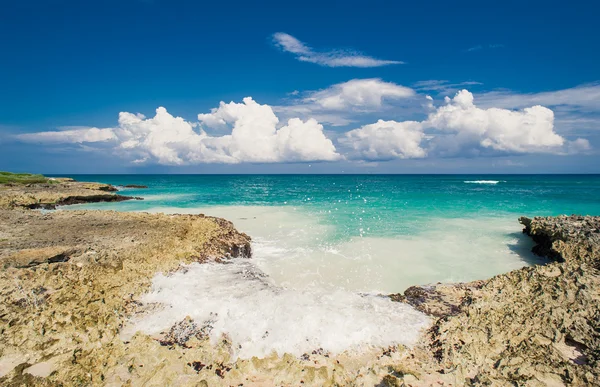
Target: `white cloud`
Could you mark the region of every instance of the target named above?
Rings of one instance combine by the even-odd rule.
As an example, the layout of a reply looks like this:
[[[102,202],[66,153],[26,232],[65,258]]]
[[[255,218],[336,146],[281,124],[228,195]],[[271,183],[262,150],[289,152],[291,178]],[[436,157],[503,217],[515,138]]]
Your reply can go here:
[[[589,143],[585,138],[569,142],[554,131],[554,114],[552,110],[541,106],[528,107],[520,111],[495,108],[483,109],[475,106],[473,94],[466,90],[461,90],[452,99],[447,97],[444,105],[434,109],[423,122],[411,121],[398,122],[379,120],[376,124],[367,125],[349,132],[340,140],[340,144],[346,146],[353,156],[370,160],[382,160],[394,158],[418,158],[427,155],[444,157],[493,155],[531,153],[551,153],[558,154],[577,153],[591,149]]]
[[[113,130],[118,140],[117,152],[127,158],[135,158],[135,163],[140,163],[144,160],[153,160],[160,164],[169,165],[179,165],[197,162],[217,162],[230,163],[235,161],[224,154],[204,144],[210,138],[203,132],[195,132],[193,124],[180,117],[175,117],[168,113],[164,107],[158,107],[156,111],[156,115],[152,118],[146,118],[142,115],[123,112],[119,114],[118,126]]]
[[[502,44],[490,44],[488,45],[479,45],[473,46],[467,49],[466,51],[469,52],[477,51],[488,48],[491,49],[498,48],[502,48],[505,46]]]
[[[276,126],[279,121],[270,106],[257,104],[252,98],[248,97],[243,100],[243,104],[232,103],[227,104],[221,103],[220,107],[209,114],[200,114],[198,117],[200,121],[208,126],[215,125],[232,124],[233,128],[230,137],[218,139],[219,146],[223,146],[223,151],[237,160],[255,162],[302,161],[335,160],[341,157],[336,152],[334,145],[324,134],[322,125],[313,119],[303,121],[297,118],[290,119],[286,125],[277,130]]]
[[[555,111],[537,104],[517,110],[494,107],[487,108],[476,105],[474,96],[468,90],[461,90],[452,98],[447,97],[440,107],[431,96],[417,95],[412,89],[377,79],[355,79],[326,89],[299,94],[294,100],[296,105],[277,107],[259,104],[250,97],[244,98],[242,103],[222,103],[208,113],[198,115],[198,122],[193,122],[171,115],[164,107],[157,108],[155,117],[147,118],[142,115],[123,112],[119,114],[118,125],[113,128],[80,127],[50,132],[29,133],[15,136],[21,141],[54,144],[62,143],[77,144],[82,149],[91,150],[112,151],[136,164],[153,163],[172,165],[208,163],[258,163],[332,161],[343,159],[342,152],[350,159],[370,161],[432,157],[479,156],[492,156],[533,153],[570,154],[587,152],[592,148],[586,139],[579,138],[569,141],[556,131]],[[398,114],[400,103],[418,103],[421,114],[425,111],[429,115],[421,121],[408,120],[400,121],[376,119],[389,113]],[[337,131],[326,132],[318,121],[348,124],[359,115],[363,123],[371,119],[375,122],[344,133]],[[553,96],[540,95],[546,102],[563,100],[564,95]],[[590,98],[573,98],[572,103],[591,104]],[[222,130],[222,135],[214,135],[208,128]],[[337,138],[340,152],[330,138]],[[580,125],[580,120],[574,120],[572,125]],[[593,125],[593,120],[585,124]]]
[[[191,123],[180,117],[174,117],[163,107],[156,108],[156,115],[152,118],[147,118],[142,115],[123,112],[119,114],[118,126],[114,128],[102,129],[91,128],[78,130],[34,133],[18,136],[21,141],[36,141],[60,143],[77,143],[113,140],[115,152],[137,164],[154,161],[159,164],[176,165],[207,163],[237,163],[250,162],[261,163],[284,162],[321,161],[336,160],[340,158],[332,142],[324,135],[322,125],[313,119],[303,121],[297,118],[291,119],[282,128],[276,128],[279,121],[270,106],[257,104],[252,98],[248,97],[241,103],[222,103],[209,114],[201,114],[197,117],[205,126],[232,127],[230,134],[214,137],[207,134],[198,123]]]
[[[305,102],[313,103],[325,109],[340,110],[351,108],[355,108],[359,110],[369,110],[376,109],[381,107],[384,99],[397,99],[413,97],[416,92],[410,88],[399,85],[389,82],[385,82],[380,79],[375,78],[373,79],[354,79],[346,82],[333,85],[326,89],[314,92],[304,99]]]
[[[483,83],[475,81],[467,81],[452,83],[447,80],[427,80],[423,81],[419,81],[413,84],[414,88],[420,91],[429,91],[441,93],[452,93],[469,86],[476,86],[483,85]]]
[[[401,159],[412,158],[421,158],[426,156],[426,152],[420,145],[424,135],[423,131],[423,126],[422,122],[410,121],[401,122],[380,120],[373,124],[365,125],[358,129],[352,130],[346,133],[339,141],[352,149],[352,157],[367,160],[388,160],[397,158]]]
[[[288,116],[295,115],[306,117],[312,117],[335,126],[343,126],[354,122],[358,114],[382,111],[389,107],[385,102],[412,101],[416,95],[413,89],[390,82],[385,82],[378,78],[371,79],[353,79],[349,81],[332,85],[325,89],[305,92],[301,97],[291,100],[290,105],[274,107],[276,111]]]
[[[570,154],[584,153],[592,149],[588,139],[579,138],[577,139],[569,142],[567,146],[567,153]]]
[[[333,50],[320,52],[313,49],[294,37],[286,33],[278,32],[273,35],[273,40],[276,46],[287,52],[295,54],[298,60],[318,64],[322,66],[333,67],[360,67],[364,68],[371,67],[377,67],[395,64],[401,64],[404,62],[391,60],[382,60],[370,57],[357,52],[344,50]]]
[[[522,153],[527,152],[555,152],[564,144],[565,140],[553,131],[554,119],[554,113],[549,109],[539,105],[527,108],[521,111],[514,111],[496,108],[482,109],[475,106],[473,96],[468,90],[462,90],[456,94],[454,98],[446,98],[446,105],[440,107],[428,117],[426,125],[430,127],[455,134],[466,143],[474,141],[478,142],[480,146],[498,151]]]
[[[17,135],[16,138],[25,142],[50,143],[90,143],[110,141],[116,139],[111,129],[87,128],[82,128],[80,129],[73,129],[69,130],[29,133]]]
[[[597,132],[600,128],[600,83],[591,83],[565,89],[535,93],[519,93],[507,90],[495,91],[477,94],[478,105],[489,107],[493,106],[512,109],[516,109],[537,104],[552,108],[555,114],[555,128],[559,133],[573,136],[578,135],[589,135]]]
[[[570,107],[574,109],[587,109],[595,111],[600,110],[600,84],[588,84],[566,89],[536,93],[517,93],[510,91],[494,91],[480,94],[477,97],[481,105],[508,108],[520,108],[536,104],[553,107],[558,106]]]

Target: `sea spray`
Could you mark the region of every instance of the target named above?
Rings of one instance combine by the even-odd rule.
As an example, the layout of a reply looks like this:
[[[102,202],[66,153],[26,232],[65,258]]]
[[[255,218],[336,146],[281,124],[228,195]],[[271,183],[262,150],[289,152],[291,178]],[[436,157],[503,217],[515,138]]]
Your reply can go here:
[[[141,299],[146,303],[158,303],[164,305],[163,309],[133,321],[132,332],[137,330],[150,334],[156,334],[169,328],[189,315],[198,325],[209,324],[210,339],[214,343],[225,335],[232,341],[233,355],[241,358],[264,357],[276,352],[280,355],[288,353],[298,356],[320,349],[333,354],[348,351],[401,344],[411,346],[417,341],[421,330],[429,326],[429,318],[406,304],[395,302],[381,295],[356,293],[333,287],[307,287],[301,290],[287,289],[273,284],[250,260],[236,259],[226,264],[211,263],[186,265],[185,269],[169,275],[157,274],[153,281],[152,290]]]

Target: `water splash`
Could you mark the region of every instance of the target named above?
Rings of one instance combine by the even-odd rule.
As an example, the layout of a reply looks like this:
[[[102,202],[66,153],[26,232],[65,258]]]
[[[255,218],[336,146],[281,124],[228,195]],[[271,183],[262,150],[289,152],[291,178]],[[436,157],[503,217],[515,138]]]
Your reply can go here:
[[[411,346],[417,341],[421,330],[429,325],[429,318],[409,306],[379,295],[360,294],[333,287],[310,286],[301,290],[287,289],[276,285],[249,260],[237,258],[228,264],[193,264],[186,266],[184,270],[168,275],[159,274],[154,278],[151,292],[143,296],[143,302],[164,304],[164,309],[134,321],[134,329],[153,335],[163,331],[188,316],[201,325],[209,323],[211,341],[216,342],[226,334],[231,341],[235,356],[242,358],[265,357],[275,352],[280,355],[290,353],[299,356],[320,348],[333,354],[348,351],[401,344]]]

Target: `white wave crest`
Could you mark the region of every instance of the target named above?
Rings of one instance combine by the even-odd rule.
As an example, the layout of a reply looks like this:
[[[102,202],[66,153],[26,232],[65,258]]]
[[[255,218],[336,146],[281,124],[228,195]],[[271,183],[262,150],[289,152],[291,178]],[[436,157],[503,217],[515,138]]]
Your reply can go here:
[[[488,180],[475,180],[473,181],[464,181],[464,183],[471,184],[489,184],[493,185],[497,184],[501,182],[506,182],[506,181]]]

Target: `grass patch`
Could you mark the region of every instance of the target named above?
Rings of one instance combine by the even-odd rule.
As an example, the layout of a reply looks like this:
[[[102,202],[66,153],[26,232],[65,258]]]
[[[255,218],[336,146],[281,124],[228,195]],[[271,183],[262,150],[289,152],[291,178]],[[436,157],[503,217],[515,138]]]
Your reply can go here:
[[[19,173],[15,173],[5,172],[0,171],[0,184],[20,184],[43,183],[47,183],[51,180],[40,174]]]

